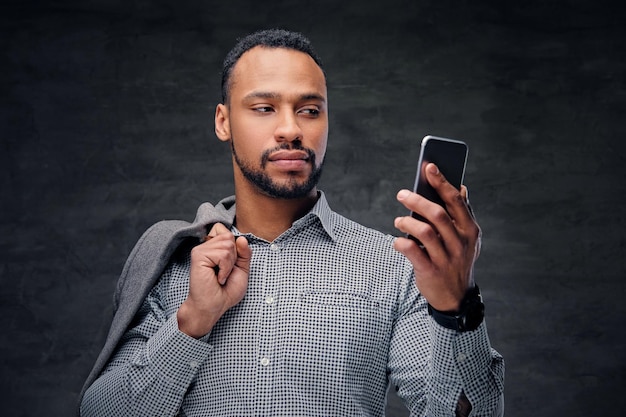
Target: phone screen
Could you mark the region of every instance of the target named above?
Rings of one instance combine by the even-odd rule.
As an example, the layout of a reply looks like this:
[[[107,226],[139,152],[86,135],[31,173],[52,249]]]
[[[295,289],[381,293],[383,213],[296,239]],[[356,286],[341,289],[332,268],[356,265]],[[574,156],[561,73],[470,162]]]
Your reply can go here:
[[[459,190],[463,181],[468,152],[468,145],[462,141],[451,139],[432,136],[429,135],[423,138],[421,145],[420,156],[418,162],[414,191],[419,194],[445,208],[445,204],[433,188],[428,183],[426,179],[425,170],[426,165],[431,162],[436,164],[440,171],[451,184]],[[412,216],[423,221],[424,219],[416,213],[412,213]]]

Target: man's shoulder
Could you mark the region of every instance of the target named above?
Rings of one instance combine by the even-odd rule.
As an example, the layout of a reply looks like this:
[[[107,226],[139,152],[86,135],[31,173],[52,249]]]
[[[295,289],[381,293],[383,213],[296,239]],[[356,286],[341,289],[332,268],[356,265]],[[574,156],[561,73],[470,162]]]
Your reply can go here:
[[[313,211],[319,218],[321,222],[331,236],[336,239],[345,239],[358,238],[389,243],[395,239],[390,235],[382,232],[362,224],[341,214],[333,209],[328,202],[324,193],[320,191],[320,198]]]
[[[393,244],[396,237],[360,223],[333,211],[332,220],[332,226],[334,238],[335,248],[339,253],[343,254],[344,263],[348,260],[357,264],[378,265],[383,268],[378,271],[387,270],[393,275],[402,276],[408,271],[412,269],[406,257],[394,249]]]
[[[369,245],[379,249],[384,248],[395,252],[391,246],[396,237],[365,225],[336,212],[333,212],[333,231],[338,241],[357,242],[363,246]]]

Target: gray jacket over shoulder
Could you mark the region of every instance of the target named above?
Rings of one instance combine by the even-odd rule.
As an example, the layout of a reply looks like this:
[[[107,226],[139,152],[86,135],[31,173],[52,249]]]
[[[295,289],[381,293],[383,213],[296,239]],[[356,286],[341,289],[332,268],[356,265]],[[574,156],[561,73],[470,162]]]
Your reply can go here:
[[[232,196],[224,199],[214,206],[209,203],[204,203],[198,208],[195,220],[191,223],[178,220],[168,220],[159,222],[150,227],[140,238],[129,255],[118,281],[114,296],[113,317],[110,329],[103,347],[82,389],[78,399],[79,405],[86,390],[98,377],[113,354],[117,345],[130,324],[145,298],[162,274],[169,262],[170,258],[182,243],[190,239],[197,239],[198,242],[205,237],[210,227],[216,223],[222,223],[228,227],[232,225],[235,213],[235,200]]]

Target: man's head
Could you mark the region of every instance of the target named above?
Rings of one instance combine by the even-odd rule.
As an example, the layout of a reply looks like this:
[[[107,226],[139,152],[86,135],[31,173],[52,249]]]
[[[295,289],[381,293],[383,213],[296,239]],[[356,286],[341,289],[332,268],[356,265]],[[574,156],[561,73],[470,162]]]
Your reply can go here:
[[[273,30],[256,33],[245,38],[229,53],[224,66],[225,101],[216,107],[215,130],[219,140],[230,142],[232,150],[236,192],[239,195],[246,192],[263,194],[274,198],[285,199],[312,197],[316,194],[316,185],[321,174],[328,134],[328,115],[326,81],[324,73],[308,42],[302,35],[284,31]]]
[[[237,43],[229,52],[226,56],[223,63],[221,91],[222,91],[222,103],[228,104],[231,81],[232,69],[243,54],[254,47],[259,46],[270,48],[284,48],[299,51],[308,54],[323,71],[322,62],[315,52],[309,40],[301,34],[280,29],[270,29],[256,32],[239,39]]]

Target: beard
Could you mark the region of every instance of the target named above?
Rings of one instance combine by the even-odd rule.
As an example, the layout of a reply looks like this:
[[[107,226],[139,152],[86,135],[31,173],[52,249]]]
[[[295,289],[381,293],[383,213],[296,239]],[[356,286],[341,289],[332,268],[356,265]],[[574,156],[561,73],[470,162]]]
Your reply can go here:
[[[320,166],[316,166],[316,156],[312,149],[304,148],[298,141],[292,144],[284,143],[273,149],[265,151],[261,158],[260,168],[255,168],[249,163],[240,159],[235,149],[234,143],[231,139],[231,147],[234,160],[244,176],[250,182],[263,193],[273,198],[286,199],[293,199],[305,197],[312,191],[319,181],[323,168],[323,160]],[[308,159],[311,164],[313,169],[307,179],[301,182],[294,175],[287,183],[281,184],[276,183],[264,170],[272,153],[284,149],[304,150],[308,155]]]

